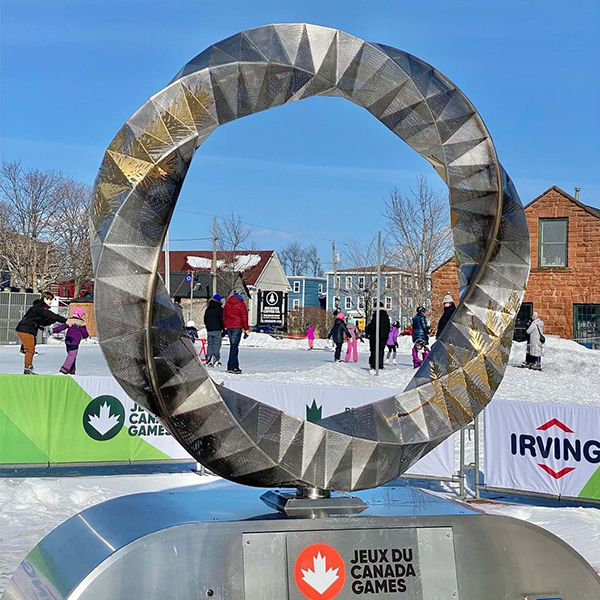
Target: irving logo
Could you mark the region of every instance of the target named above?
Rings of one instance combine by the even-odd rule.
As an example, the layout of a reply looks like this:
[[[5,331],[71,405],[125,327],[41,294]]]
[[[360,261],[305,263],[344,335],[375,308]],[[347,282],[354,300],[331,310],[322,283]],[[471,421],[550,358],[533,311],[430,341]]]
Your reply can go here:
[[[519,455],[524,456],[528,455],[537,460],[551,459],[565,463],[570,460],[579,463],[583,461],[594,464],[600,463],[600,441],[592,439],[588,440],[577,439],[574,431],[569,427],[554,417],[538,427],[536,431],[549,433],[543,437],[541,433],[536,435],[511,433],[511,452],[513,456]],[[554,479],[560,479],[577,468],[574,466],[565,466],[557,470],[543,462],[537,462],[538,466]]]

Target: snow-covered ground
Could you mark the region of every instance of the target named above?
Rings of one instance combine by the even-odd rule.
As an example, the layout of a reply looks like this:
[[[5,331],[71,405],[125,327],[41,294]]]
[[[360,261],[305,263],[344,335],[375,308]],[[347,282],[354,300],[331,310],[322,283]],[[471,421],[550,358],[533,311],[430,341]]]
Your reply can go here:
[[[67,518],[89,506],[123,494],[201,484],[212,479],[189,474],[163,474],[159,475],[98,477],[0,479],[0,594],[18,564],[31,548],[48,532]],[[210,370],[217,382],[232,377],[260,381],[402,388],[413,375],[410,338],[401,338],[397,366],[387,364],[379,377],[373,377],[368,370],[368,344],[359,344],[359,362],[334,364],[330,343],[324,340],[315,340],[315,350],[309,351],[305,340],[276,339],[264,334],[253,334],[241,344],[240,359],[243,375],[228,375],[223,368]],[[496,397],[505,399],[600,405],[600,388],[597,384],[600,367],[600,352],[587,349],[573,342],[548,337],[542,373],[514,367],[524,359],[525,344],[513,343],[510,363]],[[506,514],[540,525],[557,534],[581,553],[600,573],[600,510],[587,507],[562,507],[536,506],[533,499],[526,504],[481,504],[484,510]],[[110,375],[98,345],[92,341],[83,345],[78,356],[78,375]],[[56,373],[65,358],[64,345],[55,342],[38,347],[39,355],[35,357],[35,370],[40,373]],[[0,373],[22,373],[23,358],[16,346],[0,346]],[[222,360],[226,362],[228,347],[224,345]]]

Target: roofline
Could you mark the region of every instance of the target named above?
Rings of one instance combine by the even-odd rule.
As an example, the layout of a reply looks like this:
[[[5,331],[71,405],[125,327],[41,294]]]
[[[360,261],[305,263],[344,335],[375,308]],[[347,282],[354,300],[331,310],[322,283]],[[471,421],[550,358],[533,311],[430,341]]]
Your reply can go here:
[[[455,259],[455,256],[453,255],[448,258],[448,259],[441,263],[433,269],[432,268],[431,275],[449,262]]]
[[[325,276],[320,277],[316,276],[306,276],[302,275],[300,276],[290,275],[286,275],[286,278],[291,279],[309,279],[322,280],[326,280]]]
[[[596,218],[600,218],[600,210],[582,203],[581,201],[572,196],[561,188],[555,185],[553,185],[528,203],[524,207],[525,210],[542,198],[551,191],[555,191],[587,212]]]

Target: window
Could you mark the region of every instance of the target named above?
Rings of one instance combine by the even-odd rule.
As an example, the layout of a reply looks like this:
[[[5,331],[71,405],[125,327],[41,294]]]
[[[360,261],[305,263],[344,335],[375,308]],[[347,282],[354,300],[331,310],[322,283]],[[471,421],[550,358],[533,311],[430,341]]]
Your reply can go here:
[[[581,344],[592,349],[600,349],[600,304],[573,304],[574,318],[573,317],[574,339]]]
[[[409,309],[412,309],[413,307],[413,299],[412,297],[408,297],[407,300],[407,305]]]
[[[333,298],[333,307],[335,308],[339,308],[340,302],[340,301],[339,297],[335,296]]]
[[[365,277],[363,276],[359,276],[358,279],[358,289],[361,290],[365,288]]]
[[[337,276],[335,280],[335,286],[336,290],[339,290],[340,288],[340,276]]]
[[[386,310],[391,310],[392,308],[392,298],[390,297],[385,297],[384,301]]]
[[[318,284],[318,293],[321,294],[323,293],[323,284],[319,283],[321,284]]]
[[[364,310],[365,304],[365,300],[364,296],[360,296],[358,297],[357,308],[360,310]]]
[[[372,279],[372,288],[375,289],[376,289],[377,285],[377,276],[373,276]]]
[[[539,234],[538,267],[567,267],[568,218],[553,218],[551,219],[539,219]]]
[[[294,281],[293,285],[293,289],[294,293],[299,293],[300,291],[300,282],[298,281]]]
[[[385,285],[386,289],[391,289],[392,285],[392,277],[389,276],[385,278]]]
[[[377,299],[378,298],[374,297],[372,299],[372,308],[376,308],[377,304]]]
[[[350,276],[346,276],[345,281],[345,289],[349,290],[352,289],[352,277]]]
[[[298,299],[294,299],[293,302],[293,308],[294,310],[299,309],[300,305],[300,300]]]
[[[352,307],[352,299],[350,296],[346,296],[345,299],[345,308],[346,310],[350,310]]]
[[[403,286],[405,289],[409,289],[410,285],[410,280],[409,276],[405,275],[402,277],[403,281]]]

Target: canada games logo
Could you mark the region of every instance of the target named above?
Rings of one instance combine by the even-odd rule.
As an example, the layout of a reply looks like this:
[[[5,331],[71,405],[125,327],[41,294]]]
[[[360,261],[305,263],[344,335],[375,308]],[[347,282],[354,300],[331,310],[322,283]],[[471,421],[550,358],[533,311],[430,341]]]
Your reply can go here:
[[[106,441],[115,437],[121,430],[125,421],[125,411],[123,405],[116,397],[109,395],[101,395],[92,400],[87,406],[83,413],[83,426],[88,436],[97,441]]]

